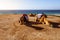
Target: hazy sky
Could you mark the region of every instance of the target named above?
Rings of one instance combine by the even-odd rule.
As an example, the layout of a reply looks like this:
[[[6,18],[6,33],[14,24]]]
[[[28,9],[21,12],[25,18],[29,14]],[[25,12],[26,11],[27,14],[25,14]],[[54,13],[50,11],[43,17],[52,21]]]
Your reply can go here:
[[[47,10],[51,9],[55,10],[53,9],[58,9],[56,10],[60,9],[60,0],[0,0],[0,10],[19,10],[23,9],[21,10],[26,9],[24,10],[29,9],[27,10],[32,9],[44,9],[42,10],[47,9],[49,9]]]

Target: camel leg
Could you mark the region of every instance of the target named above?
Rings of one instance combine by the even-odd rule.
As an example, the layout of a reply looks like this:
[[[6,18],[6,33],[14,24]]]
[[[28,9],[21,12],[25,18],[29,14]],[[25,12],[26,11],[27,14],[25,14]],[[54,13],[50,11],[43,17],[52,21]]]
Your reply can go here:
[[[46,18],[44,18],[44,21],[46,25],[50,25],[50,24]]]
[[[44,17],[44,16],[40,18],[42,19],[39,19],[42,24],[44,24]]]

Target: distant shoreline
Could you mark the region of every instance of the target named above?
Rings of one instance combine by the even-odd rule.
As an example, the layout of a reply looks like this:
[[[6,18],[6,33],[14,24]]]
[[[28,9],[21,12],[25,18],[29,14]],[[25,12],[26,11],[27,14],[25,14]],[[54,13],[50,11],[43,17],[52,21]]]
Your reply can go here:
[[[45,15],[54,16],[59,16],[60,18],[60,14],[47,14]],[[7,15],[13,14],[15,13],[5,13],[7,14],[0,13],[0,15],[4,15],[9,14]],[[22,14],[21,12],[20,14]],[[32,14],[34,14],[33,12]],[[17,12],[17,14],[18,14],[18,13]]]
[[[49,15],[56,16],[60,16],[60,14],[46,14]]]

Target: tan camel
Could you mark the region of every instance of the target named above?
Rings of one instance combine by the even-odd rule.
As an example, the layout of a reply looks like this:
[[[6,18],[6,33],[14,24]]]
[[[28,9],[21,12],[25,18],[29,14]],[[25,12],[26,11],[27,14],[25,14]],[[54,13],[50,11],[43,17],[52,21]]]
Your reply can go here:
[[[49,21],[47,20],[46,15],[42,15],[41,18],[38,18],[35,20],[43,24],[50,25]]]

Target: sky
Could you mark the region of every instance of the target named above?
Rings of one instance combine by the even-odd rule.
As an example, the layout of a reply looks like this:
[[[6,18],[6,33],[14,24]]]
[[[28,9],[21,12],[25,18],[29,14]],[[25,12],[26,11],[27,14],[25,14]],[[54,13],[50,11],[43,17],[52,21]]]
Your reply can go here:
[[[60,0],[0,0],[0,10],[60,10]]]

